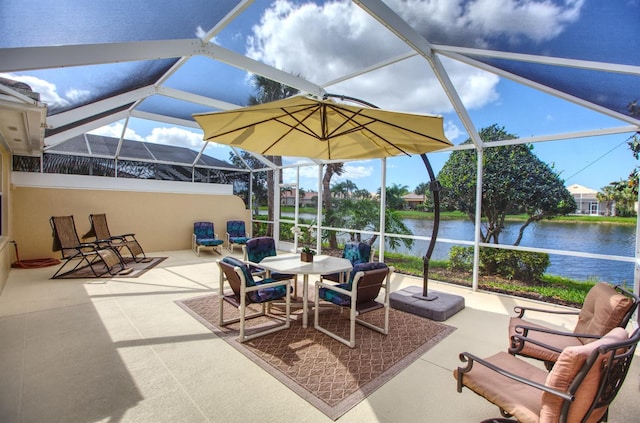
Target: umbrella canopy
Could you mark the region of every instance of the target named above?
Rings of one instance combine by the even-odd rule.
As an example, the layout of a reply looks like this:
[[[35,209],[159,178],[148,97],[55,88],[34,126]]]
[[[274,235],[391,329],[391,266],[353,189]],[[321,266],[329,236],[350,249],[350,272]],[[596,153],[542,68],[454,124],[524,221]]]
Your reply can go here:
[[[303,96],[294,96],[281,100],[228,111],[192,115],[203,130],[205,140],[236,147],[265,155],[305,157],[329,160],[379,158],[399,155],[421,154],[451,146],[444,134],[442,117],[386,111],[379,109],[343,104],[327,99],[321,100]]]

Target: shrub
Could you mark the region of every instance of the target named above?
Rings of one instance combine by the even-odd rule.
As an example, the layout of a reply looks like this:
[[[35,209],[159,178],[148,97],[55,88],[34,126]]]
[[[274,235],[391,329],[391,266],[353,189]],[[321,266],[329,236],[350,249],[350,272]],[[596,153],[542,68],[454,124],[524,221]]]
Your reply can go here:
[[[479,270],[482,275],[498,275],[510,279],[515,279],[530,282],[535,281],[540,279],[546,270],[550,263],[549,254],[543,253],[489,248],[480,248],[480,257]],[[449,255],[450,259],[450,268],[457,270],[471,271],[473,264],[473,247],[457,247],[455,246],[451,248]]]
[[[473,247],[468,247],[454,246],[450,248],[449,257],[449,268],[453,270],[467,271],[468,272],[472,271],[473,265]]]

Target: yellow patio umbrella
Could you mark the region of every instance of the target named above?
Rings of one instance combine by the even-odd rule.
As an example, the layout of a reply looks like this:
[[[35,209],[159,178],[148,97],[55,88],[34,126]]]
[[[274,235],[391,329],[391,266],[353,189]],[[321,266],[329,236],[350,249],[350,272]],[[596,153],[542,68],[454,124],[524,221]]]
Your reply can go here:
[[[440,188],[425,153],[453,146],[444,134],[442,117],[438,116],[385,111],[356,98],[328,94],[322,100],[304,95],[299,95],[276,101],[227,111],[192,115],[204,132],[204,140],[232,146],[264,155],[314,158],[324,160],[343,160],[380,158],[401,155],[420,154],[431,179],[431,189],[434,195],[435,212],[432,238],[424,259],[423,290],[421,298],[430,301],[438,297],[428,295],[428,274],[429,262],[436,242],[439,224],[439,193]],[[327,97],[341,98],[361,105],[337,103]]]
[[[395,112],[356,105],[338,103],[330,99],[317,99],[300,95],[272,102],[226,111],[192,115],[204,132],[204,140],[223,144],[266,155],[304,157],[328,160],[336,159],[341,160],[379,158],[400,155],[422,154],[451,146],[444,134],[442,117],[437,116]]]

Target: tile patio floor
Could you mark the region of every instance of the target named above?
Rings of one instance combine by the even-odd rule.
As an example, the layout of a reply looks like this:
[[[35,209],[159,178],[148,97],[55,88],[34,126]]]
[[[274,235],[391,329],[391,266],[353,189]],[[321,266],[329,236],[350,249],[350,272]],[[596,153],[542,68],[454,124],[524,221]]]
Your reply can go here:
[[[152,253],[169,258],[139,278],[129,279],[49,280],[55,269],[13,269],[0,298],[0,422],[331,422],[328,418],[215,335],[177,306],[173,301],[217,291],[218,275],[213,256],[204,251],[199,258],[190,250]],[[497,408],[469,391],[457,394],[452,371],[459,364],[458,353],[467,350],[483,357],[506,348],[506,331],[508,316],[514,306],[527,301],[431,282],[430,290],[439,290],[464,296],[467,307],[444,323],[457,327],[455,332],[339,419],[340,423],[365,422],[475,422],[500,415]],[[609,423],[636,422],[640,413],[640,359],[636,357],[621,393],[610,408]],[[393,290],[422,283],[420,279],[395,274],[392,279]],[[572,320],[557,319],[558,326],[572,327]]]

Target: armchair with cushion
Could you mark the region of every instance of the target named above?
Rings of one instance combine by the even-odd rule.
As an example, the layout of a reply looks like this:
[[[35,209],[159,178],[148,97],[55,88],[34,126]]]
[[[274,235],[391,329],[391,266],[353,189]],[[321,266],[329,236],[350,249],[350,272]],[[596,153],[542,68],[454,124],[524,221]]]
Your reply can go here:
[[[598,422],[606,420],[609,406],[617,394],[628,372],[640,335],[640,328],[629,337],[625,329],[616,327],[596,341],[584,345],[567,347],[560,353],[554,368],[550,372],[503,351],[483,360],[467,352],[460,353],[460,360],[468,364],[453,371],[459,393],[465,386],[499,407],[503,417],[513,417],[522,423],[583,422]],[[527,343],[529,339],[515,334],[520,342]],[[514,420],[494,419],[485,421],[510,422]]]
[[[214,230],[214,226],[213,222],[194,222],[194,228],[192,236],[192,249],[199,257],[201,249],[209,249],[221,255],[222,253],[222,248],[223,240],[217,238],[217,235]]]
[[[63,259],[65,260],[61,267],[56,271],[52,278],[60,278],[73,272],[78,269],[83,265],[90,268],[95,277],[99,277],[107,273],[112,275],[129,273],[134,269],[126,267],[120,255],[117,250],[108,245],[102,245],[95,243],[81,243],[76,230],[74,219],[72,215],[69,216],[54,216],[50,218],[50,224],[52,228],[53,242],[53,251],[60,251]],[[69,270],[62,272],[72,262],[76,261],[75,266]]]
[[[227,256],[217,262],[220,270],[219,301],[219,325],[223,326],[233,323],[240,322],[240,328],[238,341],[242,342],[285,329],[290,328],[290,288],[288,280],[263,279],[259,281],[255,281],[249,270],[248,266],[243,262],[233,257]],[[272,301],[279,300],[285,299],[285,315],[283,324],[267,326],[262,330],[246,335],[245,324],[247,320],[267,315],[266,304]],[[224,319],[224,303],[232,304],[239,312],[239,318]],[[259,304],[262,309],[258,312],[247,314],[249,304]],[[232,291],[225,291],[225,280],[228,284]]]
[[[226,240],[227,238],[227,247],[230,252],[233,252],[235,245],[245,245],[249,238],[245,228],[245,222],[238,220],[227,221]]]
[[[275,240],[271,237],[256,237],[248,240],[242,247],[244,255],[244,260],[249,266],[251,273],[255,276],[264,276],[267,272],[262,268],[257,265],[266,257],[273,257],[277,255]],[[297,278],[297,274],[280,273],[276,272],[272,272],[268,275],[271,279],[280,280],[291,279],[295,282]]]
[[[372,262],[374,257],[374,251],[369,244],[361,242],[347,242],[344,247],[342,257],[348,259],[351,263],[354,266],[361,263]],[[337,273],[322,275],[320,279],[326,279],[335,282],[345,282],[347,275],[347,271],[342,273]]]
[[[321,281],[315,283],[315,294],[314,327],[318,330],[326,334],[352,348],[355,348],[355,324],[358,323],[368,328],[384,334],[388,334],[389,316],[389,280],[394,268],[380,262],[368,262],[355,265],[350,274],[348,282],[338,285]],[[349,340],[320,325],[319,320],[319,303],[320,299],[350,310],[349,319]],[[358,316],[368,312],[380,309],[384,307],[384,326],[377,326],[369,322],[359,319]],[[384,289],[383,303],[376,301],[381,289]]]
[[[599,283],[592,287],[585,298],[582,309],[578,311],[559,311],[522,307],[515,307],[515,311],[518,315],[510,318],[509,329],[509,353],[513,355],[520,355],[544,361],[547,369],[551,369],[560,354],[566,347],[583,345],[595,341],[615,327],[626,327],[640,300],[638,296],[619,287],[614,287],[606,283]],[[565,332],[548,328],[544,326],[527,321],[522,318],[527,311],[531,314],[536,311],[536,317],[547,313],[577,315],[578,320],[573,332]],[[529,338],[531,342],[521,343],[515,335],[519,335]]]

